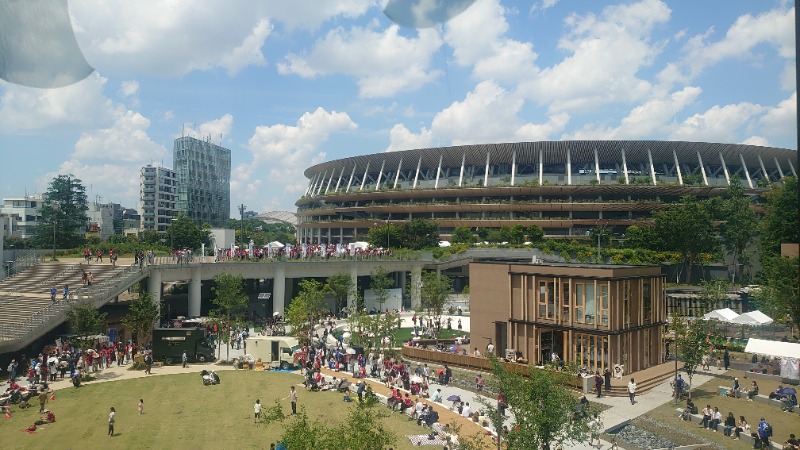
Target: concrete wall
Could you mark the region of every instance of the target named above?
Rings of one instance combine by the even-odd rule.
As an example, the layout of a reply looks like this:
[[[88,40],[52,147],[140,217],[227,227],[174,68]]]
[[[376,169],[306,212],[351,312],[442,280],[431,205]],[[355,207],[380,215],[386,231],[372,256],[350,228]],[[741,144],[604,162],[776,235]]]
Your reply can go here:
[[[481,270],[476,270],[471,265],[470,294],[470,334],[472,345],[477,347],[484,354],[489,340],[495,343],[495,353],[500,355],[502,351],[496,341],[496,331],[495,322],[507,322],[510,317],[508,305],[503,302],[511,296],[508,280],[509,264],[490,264],[482,265]]]

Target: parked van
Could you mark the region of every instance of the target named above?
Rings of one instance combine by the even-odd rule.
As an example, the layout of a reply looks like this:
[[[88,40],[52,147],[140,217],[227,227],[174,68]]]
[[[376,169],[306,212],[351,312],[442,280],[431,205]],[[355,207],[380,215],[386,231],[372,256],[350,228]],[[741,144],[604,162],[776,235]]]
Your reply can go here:
[[[298,339],[292,337],[282,336],[250,336],[245,341],[245,345],[246,353],[252,356],[254,360],[261,359],[265,365],[277,366],[284,370],[297,367],[297,362],[294,355],[301,350]]]

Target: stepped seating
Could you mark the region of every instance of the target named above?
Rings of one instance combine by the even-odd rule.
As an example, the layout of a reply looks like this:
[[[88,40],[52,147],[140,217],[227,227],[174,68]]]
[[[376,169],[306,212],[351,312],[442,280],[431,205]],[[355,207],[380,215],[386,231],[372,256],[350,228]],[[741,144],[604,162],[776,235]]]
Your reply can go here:
[[[110,264],[93,264],[88,267],[82,264],[41,264],[35,267],[13,276],[0,283],[0,323],[2,327],[10,330],[17,328],[33,316],[51,306],[50,289],[54,285],[57,289],[57,302],[56,309],[62,309],[63,285],[69,285],[70,299],[74,300],[90,293],[101,284],[126,268],[118,266],[114,267]],[[93,286],[82,286],[82,270],[93,273]]]
[[[631,374],[623,376],[621,379],[612,379],[610,392],[603,389],[603,395],[615,397],[628,397],[628,393],[627,384],[631,378],[634,378],[636,383],[636,393],[637,395],[646,393],[667,380],[671,380],[674,376],[675,365],[674,362],[669,362]],[[682,363],[678,366],[680,370],[683,365]]]

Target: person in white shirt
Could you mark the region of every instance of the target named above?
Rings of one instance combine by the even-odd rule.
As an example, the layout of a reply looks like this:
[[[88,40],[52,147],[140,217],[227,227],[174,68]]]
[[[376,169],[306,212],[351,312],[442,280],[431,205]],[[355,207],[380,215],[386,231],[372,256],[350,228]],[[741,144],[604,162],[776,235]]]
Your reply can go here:
[[[469,418],[472,413],[471,408],[469,402],[466,402],[465,405],[462,410],[462,416],[465,417]]]
[[[493,354],[494,352],[494,344],[490,341],[488,345],[487,346],[487,353],[489,354]]]
[[[632,406],[635,402],[635,398],[636,384],[633,378],[632,377],[630,381],[628,384],[628,391],[631,404]]]
[[[254,406],[254,423],[258,421],[261,417],[261,410],[262,406],[260,403],[260,399],[257,399]]]
[[[431,398],[432,401],[434,402],[441,403],[442,399],[441,393],[441,389],[437,389],[433,394]]]

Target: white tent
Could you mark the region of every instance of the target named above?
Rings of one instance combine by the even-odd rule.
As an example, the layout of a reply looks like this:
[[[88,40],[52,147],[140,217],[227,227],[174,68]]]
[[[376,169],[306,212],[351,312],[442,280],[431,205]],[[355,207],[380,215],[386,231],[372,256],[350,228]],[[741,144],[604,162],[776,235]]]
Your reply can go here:
[[[441,247],[450,247],[451,245],[452,244],[448,241],[439,241],[438,246]]]
[[[782,378],[796,380],[800,379],[800,344],[785,342],[765,340],[750,338],[744,352],[773,356],[781,358],[781,364],[780,369]]]
[[[730,322],[737,318],[739,314],[729,308],[725,308],[723,309],[719,309],[708,313],[703,316],[703,320],[715,320],[723,322]]]
[[[757,310],[745,313],[744,313],[734,319],[730,321],[731,323],[756,326],[771,324],[774,320]]]
[[[368,249],[369,247],[369,243],[367,242],[361,241],[357,241],[351,244],[354,247],[352,248],[363,249]]]
[[[269,246],[270,246],[275,249],[285,248],[284,244],[283,244],[278,241],[273,241],[263,247],[266,248]]]

